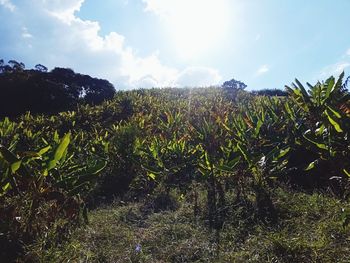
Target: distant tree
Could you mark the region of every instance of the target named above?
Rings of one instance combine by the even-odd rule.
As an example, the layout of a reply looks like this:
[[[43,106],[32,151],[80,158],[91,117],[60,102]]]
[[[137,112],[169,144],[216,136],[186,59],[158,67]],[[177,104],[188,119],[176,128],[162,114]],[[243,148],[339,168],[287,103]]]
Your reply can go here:
[[[76,73],[71,69],[63,68],[54,68],[51,72],[47,72],[47,68],[40,64],[36,65],[34,70],[25,70],[24,64],[11,59],[9,65],[5,65],[3,61],[0,61],[0,117],[8,116],[14,117],[29,111],[33,113],[46,113],[50,114],[62,111],[75,109],[78,103],[98,104],[113,97],[115,93],[114,86],[106,80],[94,78],[88,75]]]
[[[0,74],[5,73],[11,72],[13,71],[12,67],[6,64],[5,63],[3,59],[1,59],[0,62]]]
[[[49,69],[45,66],[41,64],[37,64],[36,66],[35,64],[35,69],[38,71],[43,72],[47,72],[48,70]]]
[[[288,96],[288,93],[282,90],[278,89],[262,89],[260,90],[252,91],[251,93],[255,95],[264,96]]]
[[[238,95],[242,93],[247,86],[246,84],[241,81],[235,80],[236,79],[232,79],[228,81],[225,81],[222,85],[226,98],[230,99],[231,100],[236,100]]]
[[[9,62],[8,60],[8,63],[12,68],[14,71],[23,71],[25,68],[25,64],[21,62],[18,62],[14,60],[10,60]]]
[[[247,86],[246,84],[240,81],[233,79],[229,80],[231,81],[225,81],[222,86],[223,88],[228,89],[244,90]]]

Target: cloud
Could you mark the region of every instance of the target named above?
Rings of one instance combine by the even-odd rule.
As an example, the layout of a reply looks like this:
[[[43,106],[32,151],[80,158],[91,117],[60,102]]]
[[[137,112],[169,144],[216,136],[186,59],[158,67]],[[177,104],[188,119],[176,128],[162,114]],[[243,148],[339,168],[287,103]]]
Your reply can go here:
[[[28,38],[32,38],[33,36],[29,33],[27,28],[26,27],[22,27],[22,36],[24,39]]]
[[[1,5],[6,8],[12,12],[14,11],[16,7],[15,6],[10,0],[0,0],[0,5]]]
[[[204,87],[213,85],[217,85],[222,79],[218,71],[211,68],[201,67],[189,67],[181,72],[177,77],[176,82],[175,80],[174,86],[197,86]]]
[[[333,64],[328,65],[321,69],[317,75],[318,76],[314,79],[323,79],[327,78],[331,76],[337,76],[341,74],[342,72],[347,70],[350,69],[350,47],[339,59],[338,61]]]
[[[266,73],[270,70],[269,69],[268,65],[264,64],[266,65],[263,65],[258,69],[256,73],[257,75],[261,75]]]
[[[346,69],[350,67],[350,61],[343,61],[330,65],[329,65],[323,68],[319,74],[321,79],[327,78],[330,76],[336,76],[341,74]]]
[[[182,69],[167,66],[162,63],[157,51],[145,56],[139,56],[132,47],[126,45],[124,36],[116,32],[112,32],[106,35],[100,35],[100,24],[96,21],[84,20],[76,16],[76,12],[80,10],[85,0],[32,0],[30,1],[19,1],[16,6],[16,12],[2,12],[2,19],[7,23],[0,23],[0,32],[4,32],[6,37],[0,45],[0,56],[11,55],[11,59],[17,59],[25,62],[30,61],[34,64],[40,63],[50,68],[57,66],[64,67],[70,67],[75,71],[110,80],[117,88],[129,88],[154,87],[190,84],[194,85],[215,84],[219,74],[213,69],[194,68]],[[7,0],[0,0],[2,5],[11,3]],[[205,72],[209,75],[204,76]]]

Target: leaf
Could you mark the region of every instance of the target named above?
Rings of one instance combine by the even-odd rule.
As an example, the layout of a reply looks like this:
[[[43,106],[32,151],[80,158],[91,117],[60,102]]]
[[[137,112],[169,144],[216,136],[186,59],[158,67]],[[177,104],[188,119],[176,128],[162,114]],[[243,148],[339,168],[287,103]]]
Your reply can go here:
[[[317,160],[316,160],[312,162],[308,165],[308,167],[303,170],[308,171],[314,168],[317,162]]]
[[[310,102],[310,99],[308,94],[304,87],[298,79],[295,79],[295,81],[297,84],[303,96],[303,98],[307,103]]]
[[[68,146],[70,142],[70,133],[67,133],[62,139],[55,152],[53,158],[48,162],[47,169],[48,171],[56,167],[57,164],[65,154]]]
[[[262,124],[263,126],[263,122],[259,117],[258,123],[257,121],[257,125],[255,129],[255,134],[254,134],[256,138],[258,135],[259,135]]]
[[[283,157],[289,152],[291,148],[289,147],[285,148],[287,149],[281,149],[279,153],[279,155],[274,159],[279,159]]]
[[[238,142],[237,147],[242,154],[244,158],[248,163],[250,165],[251,163],[249,158],[248,157],[247,152],[243,149],[239,143]]]
[[[208,170],[209,169],[210,171],[211,167],[211,164],[208,153],[207,152],[206,150],[204,154],[205,160],[205,162]]]
[[[3,186],[2,187],[2,192],[6,193],[8,189],[9,190],[11,186],[11,184],[9,182],[7,183]],[[1,193],[0,195],[1,197]]]
[[[340,113],[336,111],[329,106],[326,107],[333,113],[335,117],[340,118],[341,118],[341,117]]]
[[[41,156],[51,149],[51,146],[47,146],[39,150],[38,154]]]
[[[216,169],[223,172],[227,172],[229,173],[233,172],[233,171],[237,164],[239,164],[240,159],[241,157],[239,156],[235,158],[226,164],[218,165],[215,166]]]
[[[5,160],[7,162],[11,164],[18,161],[20,160],[15,156],[17,155],[15,155],[5,147],[1,145],[0,146],[0,152],[3,157]]]
[[[70,142],[70,133],[67,133],[62,139],[60,143],[55,152],[54,157],[54,158],[56,162],[60,160],[63,157],[64,153]]]
[[[323,102],[327,100],[332,92],[333,92],[336,86],[335,84],[335,80],[334,77],[331,77],[326,81],[327,85],[327,89],[325,97],[323,101]]]
[[[22,161],[21,160],[16,162],[15,162],[11,164],[11,171],[13,174],[20,168]]]
[[[149,173],[146,175],[149,175],[147,176],[153,180],[157,179],[156,178],[156,175],[153,173]]]
[[[75,187],[71,190],[68,193],[69,196],[73,196],[81,193],[84,189],[85,187],[85,189],[88,188],[89,184],[88,182],[84,182]]]
[[[350,172],[349,172],[345,169],[343,169],[343,171],[349,178],[350,176]]]
[[[329,121],[333,126],[338,133],[342,133],[343,131],[340,126],[338,122],[337,122],[332,118],[327,110],[325,110],[325,112],[327,116]]]
[[[95,163],[97,164],[93,166],[88,168],[84,173],[87,174],[95,175],[99,173],[106,167],[107,163],[106,161],[101,161],[97,163]]]
[[[315,145],[319,148],[325,150],[329,151],[328,150],[328,148],[325,144],[321,143],[318,143],[310,139],[304,135],[303,136],[304,138]]]

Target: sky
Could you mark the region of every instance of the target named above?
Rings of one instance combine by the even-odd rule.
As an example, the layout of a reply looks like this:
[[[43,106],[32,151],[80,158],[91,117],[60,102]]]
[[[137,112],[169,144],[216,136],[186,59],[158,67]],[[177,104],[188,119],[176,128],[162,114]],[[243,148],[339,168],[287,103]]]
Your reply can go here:
[[[313,83],[324,80],[332,75],[339,75],[343,70],[350,74],[350,0],[157,0],[0,0],[0,57],[6,61],[12,59],[24,63],[28,69],[40,63],[51,69],[57,66],[71,68],[77,72],[109,80],[118,89],[182,86],[203,86],[218,85],[233,78],[245,82],[250,90],[282,88],[292,83],[296,77],[301,81]]]

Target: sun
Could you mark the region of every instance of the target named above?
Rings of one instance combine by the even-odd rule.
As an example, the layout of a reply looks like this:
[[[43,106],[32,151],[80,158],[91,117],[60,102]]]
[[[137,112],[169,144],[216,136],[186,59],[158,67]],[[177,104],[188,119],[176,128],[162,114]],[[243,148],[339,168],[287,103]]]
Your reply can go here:
[[[198,58],[214,48],[219,48],[220,44],[229,33],[230,8],[230,4],[228,0],[176,0],[168,11],[165,22],[173,45],[179,56],[185,59]]]

